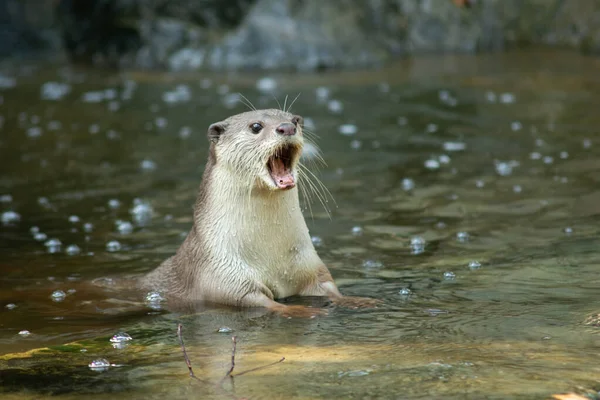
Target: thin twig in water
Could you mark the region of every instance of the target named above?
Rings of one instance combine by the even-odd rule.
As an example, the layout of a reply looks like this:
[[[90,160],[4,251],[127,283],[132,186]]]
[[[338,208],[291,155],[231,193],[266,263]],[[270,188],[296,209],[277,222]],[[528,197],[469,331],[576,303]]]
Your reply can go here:
[[[232,381],[235,376],[239,376],[275,365],[284,361],[286,357],[283,357],[279,360],[269,364],[257,367],[232,375],[235,367],[235,358],[237,346],[237,337],[232,335],[232,343],[233,343],[231,355],[231,364],[229,370],[221,380],[217,383],[216,388],[224,394],[235,400],[241,400],[232,393],[228,391],[222,386],[225,380],[229,377]],[[189,371],[189,376],[202,383],[209,383],[206,381],[199,378],[194,374],[190,359],[187,354],[183,339],[182,330],[183,329],[182,324],[178,324],[177,333],[185,361]]]
[[[233,371],[235,367],[235,356],[237,344],[237,338],[236,336],[232,336],[232,342],[233,342],[231,358],[231,365],[229,371],[228,371],[223,379],[224,379],[230,376]]]
[[[190,376],[196,378],[196,377],[193,371],[191,363],[187,354],[183,340],[182,333],[182,324],[178,324],[177,332],[179,340],[181,346],[185,361],[189,371]]]

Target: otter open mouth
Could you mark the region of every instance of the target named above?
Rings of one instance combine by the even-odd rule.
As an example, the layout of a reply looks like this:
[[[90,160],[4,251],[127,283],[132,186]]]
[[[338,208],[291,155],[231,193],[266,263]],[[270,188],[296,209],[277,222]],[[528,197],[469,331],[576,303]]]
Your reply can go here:
[[[286,145],[276,150],[274,154],[269,159],[267,163],[267,167],[272,178],[275,184],[279,189],[286,190],[295,187],[295,179],[292,170],[292,163],[295,155],[298,150],[295,146],[290,145]]]

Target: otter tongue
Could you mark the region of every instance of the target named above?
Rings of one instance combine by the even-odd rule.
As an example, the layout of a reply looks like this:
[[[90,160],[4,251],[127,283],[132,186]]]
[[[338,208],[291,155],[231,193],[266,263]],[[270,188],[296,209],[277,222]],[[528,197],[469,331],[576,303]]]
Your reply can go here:
[[[285,189],[292,188],[295,184],[294,178],[290,170],[286,168],[284,163],[282,159],[274,156],[271,160],[271,176],[277,186],[281,189]]]

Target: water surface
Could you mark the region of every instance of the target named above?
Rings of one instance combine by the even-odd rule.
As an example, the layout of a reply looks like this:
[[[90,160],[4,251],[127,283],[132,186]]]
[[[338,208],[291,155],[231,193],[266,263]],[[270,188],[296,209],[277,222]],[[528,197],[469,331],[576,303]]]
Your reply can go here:
[[[583,321],[600,310],[599,274],[600,168],[599,61],[572,53],[539,53],[478,56],[421,57],[380,70],[310,75],[185,75],[96,71],[74,66],[4,64],[0,70],[0,211],[4,220],[0,229],[0,390],[5,398],[24,399],[53,394],[63,398],[91,398],[115,393],[126,398],[410,398],[548,398],[552,393],[575,392],[597,397],[600,389],[599,328]],[[312,320],[279,318],[260,311],[208,310],[199,314],[173,311],[151,304],[140,307],[144,295],[121,289],[92,290],[91,279],[129,277],[151,270],[176,250],[191,225],[191,210],[207,154],[207,125],[248,108],[239,100],[238,91],[260,108],[274,107],[301,94],[292,107],[316,134],[326,163],[317,174],[334,197],[322,206],[316,198],[304,212],[319,252],[345,294],[380,298],[386,303],[376,310],[330,309],[329,315]],[[229,367],[232,334],[217,332],[229,326],[239,339],[236,370],[242,371],[287,357],[285,362],[216,385]],[[201,383],[189,379],[176,336],[177,324],[182,322],[189,354]],[[114,348],[108,339],[122,330],[134,338],[124,348]],[[117,365],[103,372],[89,370],[88,363],[102,357]],[[61,247],[45,246],[49,239],[59,239]]]

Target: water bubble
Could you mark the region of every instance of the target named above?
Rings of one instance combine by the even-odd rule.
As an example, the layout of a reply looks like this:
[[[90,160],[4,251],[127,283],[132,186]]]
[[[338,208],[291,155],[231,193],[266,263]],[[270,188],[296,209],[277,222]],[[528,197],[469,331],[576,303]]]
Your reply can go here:
[[[440,163],[438,160],[434,159],[430,159],[425,161],[424,166],[428,169],[432,170],[439,169],[440,167]]]
[[[415,188],[415,183],[413,179],[409,178],[403,178],[402,183],[401,181],[402,188],[403,190],[408,191],[409,191]]]
[[[116,252],[120,250],[121,250],[121,245],[118,241],[114,240],[113,241],[109,241],[106,245],[106,250],[110,252]]]
[[[570,235],[573,233],[573,228],[569,227],[565,227],[567,228],[563,228],[565,229],[563,230],[565,234]]]
[[[466,149],[466,144],[462,142],[445,142],[443,145],[443,149],[450,152],[453,151],[461,151]]]
[[[442,164],[449,164],[451,160],[451,158],[447,155],[443,154],[438,157],[438,161]]]
[[[270,92],[274,91],[277,87],[277,82],[274,78],[268,77],[263,77],[256,82],[256,89],[262,92]]]
[[[323,242],[321,238],[317,236],[313,236],[312,235],[311,240],[313,244],[313,245],[317,247],[322,246]]]
[[[10,303],[5,305],[5,308],[9,310],[13,310],[17,307],[16,304],[12,303]]]
[[[88,233],[92,232],[93,228],[93,224],[88,222],[83,224],[83,230],[87,233]]]
[[[343,106],[342,102],[338,100],[330,100],[327,104],[328,109],[333,113],[334,113],[338,114],[342,112],[344,107]]]
[[[338,372],[338,377],[357,377],[369,375],[372,371],[373,370],[368,369],[366,370],[347,371],[345,372]]]
[[[163,101],[166,103],[174,104],[175,103],[188,102],[191,98],[191,92],[190,88],[186,85],[181,84],[181,85],[176,86],[174,90],[165,92],[162,97]]]
[[[513,170],[515,167],[519,166],[519,162],[512,160],[510,161],[505,162],[499,161],[495,161],[495,168],[497,173],[502,176],[507,176],[511,174],[512,174]]]
[[[344,135],[353,135],[357,133],[358,132],[358,128],[356,125],[352,124],[343,124],[338,127],[338,132]]]
[[[0,89],[9,89],[14,87],[18,84],[16,78],[7,76],[0,73]]]
[[[228,327],[220,327],[217,332],[220,333],[226,333],[228,334],[233,332],[233,329]]]
[[[76,255],[80,254],[81,250],[78,245],[72,244],[74,245],[69,245],[65,250],[66,254],[69,255]]]
[[[120,138],[120,137],[119,133],[114,130],[108,130],[106,134],[106,137],[110,140],[116,140]]]
[[[561,151],[563,152],[560,152],[559,157],[562,159],[567,159],[569,157],[569,153],[565,151]]]
[[[412,294],[412,291],[408,288],[402,288],[399,292],[400,295],[403,296],[408,296]]]
[[[151,205],[139,199],[134,199],[134,207],[130,211],[131,214],[134,220],[137,224],[144,224],[149,221],[152,217],[153,213],[153,209]]]
[[[518,131],[522,129],[522,125],[521,122],[517,121],[515,121],[511,123],[511,129],[514,131]]]
[[[363,263],[363,267],[366,268],[379,268],[383,267],[383,263],[379,261],[375,260],[365,260]]]
[[[88,130],[90,134],[97,134],[100,130],[100,129],[99,125],[95,124],[93,124],[89,126]]]
[[[481,263],[478,261],[471,261],[468,266],[469,266],[470,269],[477,269],[481,267]]]
[[[350,144],[350,147],[355,150],[357,150],[361,148],[362,144],[363,143],[359,140],[352,140]]]
[[[61,290],[56,290],[50,295],[51,299],[55,302],[62,302],[66,297],[67,296],[65,292]]]
[[[104,359],[96,359],[91,362],[88,366],[90,369],[97,371],[106,371],[111,365],[108,360]]]
[[[41,136],[42,134],[42,130],[41,128],[36,126],[37,127],[32,127],[28,128],[26,133],[28,138],[36,138]]]
[[[425,128],[425,132],[428,133],[433,133],[437,131],[438,129],[438,125],[431,123],[429,123]]]
[[[134,228],[133,227],[132,223],[127,221],[118,221],[117,225],[117,229],[119,233],[124,235],[132,233]]]
[[[479,188],[483,188],[485,186],[485,182],[482,180],[477,180],[475,183],[476,187]]]
[[[183,139],[185,139],[191,136],[192,132],[192,130],[190,127],[184,126],[179,131],[179,137]]]
[[[461,231],[456,234],[456,237],[459,242],[466,242],[470,240],[470,236],[468,232]]]
[[[155,119],[155,125],[159,128],[164,128],[167,126],[168,122],[166,118],[162,117],[159,117]]]
[[[74,215],[73,215],[68,218],[69,222],[73,223],[77,223],[80,222],[80,218],[78,216]]]
[[[549,156],[545,156],[543,159],[543,162],[546,164],[552,164],[554,160],[553,157]]]
[[[390,87],[389,83],[385,82],[383,82],[378,85],[379,90],[383,93],[387,93],[390,91]]]
[[[225,84],[223,84],[218,86],[217,91],[218,94],[223,95],[227,94],[230,90],[229,86]]]
[[[158,292],[148,292],[145,298],[146,301],[151,302],[159,302],[164,301],[164,299],[160,293]]]
[[[59,121],[49,121],[47,125],[47,129],[53,131],[60,130],[62,127],[62,123]]]
[[[306,117],[305,119],[304,117],[304,128],[310,130],[314,130],[316,127],[315,121],[311,118],[310,117]]]
[[[513,191],[516,193],[521,193],[522,191],[522,187],[519,185],[514,185],[513,187]]]
[[[330,93],[330,89],[326,87],[318,87],[315,91],[316,95],[318,99],[323,101],[327,99],[329,97]]]
[[[21,217],[20,214],[17,213],[13,211],[6,211],[1,214],[0,220],[1,219],[3,225],[7,225],[14,224],[20,221]]]
[[[440,222],[437,222],[435,226],[436,226],[437,229],[443,229],[447,227],[446,223],[442,221],[438,221]]]
[[[104,98],[104,93],[101,91],[91,91],[83,94],[82,99],[83,102],[90,103],[99,103],[103,101],[105,97]]]
[[[406,126],[408,124],[408,120],[407,118],[403,116],[399,116],[397,119],[397,124],[400,126]]]
[[[8,194],[2,194],[4,195],[0,195],[0,203],[9,203],[13,201],[12,195]]]
[[[488,102],[491,103],[495,103],[497,99],[497,97],[495,93],[491,91],[489,91],[485,93],[485,97]]]
[[[411,252],[413,254],[420,254],[424,252],[426,242],[425,239],[419,236],[416,236],[411,238],[410,242]]]
[[[113,343],[120,343],[127,342],[132,340],[132,337],[128,334],[124,332],[119,332],[111,337],[109,340]]]
[[[453,272],[449,271],[448,271],[444,273],[444,279],[448,280],[452,280],[456,278],[456,276]]]
[[[529,158],[532,160],[538,160],[542,158],[542,155],[538,152],[533,152],[529,154]]]
[[[110,199],[108,202],[108,207],[111,209],[117,209],[119,208],[121,204],[119,200],[117,199]]]
[[[362,227],[358,226],[354,226],[351,231],[353,235],[358,236],[362,235],[363,231]]]
[[[38,232],[33,235],[34,239],[34,240],[39,241],[45,241],[47,239],[47,235],[45,233],[41,232]]]
[[[225,107],[230,109],[236,107],[241,101],[241,95],[238,93],[229,93],[225,95],[224,95],[222,99],[223,104]]]
[[[41,90],[41,98],[45,100],[59,100],[65,96],[69,93],[71,89],[70,85],[64,83],[52,82],[47,82],[42,85]]]
[[[587,149],[591,147],[592,145],[592,141],[589,139],[584,139],[582,143],[583,147],[583,148]]]
[[[113,88],[108,88],[104,90],[104,95],[105,99],[110,100],[112,100],[116,98],[117,96],[117,91]]]
[[[143,170],[149,171],[154,170],[158,167],[157,166],[155,162],[151,160],[145,159],[140,164],[140,168]]]
[[[31,336],[31,332],[27,330],[22,330],[18,332],[19,335],[25,337],[29,336],[30,334]]]
[[[165,301],[165,300],[162,295],[158,292],[150,292],[145,296],[146,303],[149,307],[155,310],[157,310],[161,309],[161,302]]]
[[[44,244],[46,247],[48,252],[52,254],[59,252],[62,244],[60,240],[55,238],[54,238],[47,240]]]
[[[510,104],[515,102],[516,101],[516,97],[514,94],[510,93],[502,93],[500,96],[500,102],[504,104]]]

